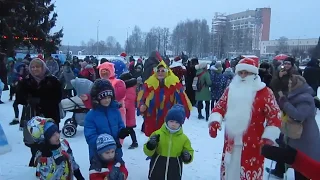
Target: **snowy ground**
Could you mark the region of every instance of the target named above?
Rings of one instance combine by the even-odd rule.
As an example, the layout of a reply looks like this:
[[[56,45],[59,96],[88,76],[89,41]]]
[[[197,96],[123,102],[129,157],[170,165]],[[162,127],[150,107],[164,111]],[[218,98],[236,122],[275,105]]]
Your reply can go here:
[[[190,139],[193,147],[195,151],[194,160],[190,165],[185,165],[183,172],[183,180],[219,180],[220,176],[219,174],[221,154],[223,143],[223,132],[220,132],[217,138],[215,139],[210,138],[208,133],[207,124],[205,121],[196,119],[197,114],[196,110],[193,110],[190,120],[186,121],[183,127],[185,132]],[[30,156],[30,150],[22,143],[22,133],[19,129],[19,125],[11,126],[8,125],[13,118],[14,114],[12,106],[12,102],[8,102],[8,91],[5,91],[2,98],[5,104],[0,105],[0,122],[8,138],[9,143],[12,147],[12,151],[0,156],[0,180],[21,180],[19,179],[31,180],[35,179],[35,170],[27,166]],[[130,138],[126,139],[123,146],[124,155],[124,159],[129,172],[129,180],[147,180],[147,177],[149,161],[147,161],[142,149],[142,145],[146,142],[147,138],[141,133],[140,129],[142,121],[141,117],[137,117],[137,121],[138,125],[136,131],[140,147],[133,150],[127,150],[131,142]],[[89,166],[87,145],[83,133],[83,127],[78,127],[78,132],[74,138],[68,139],[73,150],[76,160],[79,164],[82,172],[85,178],[88,179],[88,170]],[[292,170],[288,170],[288,180],[294,179]],[[268,159],[265,164],[266,168],[270,166],[270,162]],[[264,174],[264,179],[268,179],[268,175]]]

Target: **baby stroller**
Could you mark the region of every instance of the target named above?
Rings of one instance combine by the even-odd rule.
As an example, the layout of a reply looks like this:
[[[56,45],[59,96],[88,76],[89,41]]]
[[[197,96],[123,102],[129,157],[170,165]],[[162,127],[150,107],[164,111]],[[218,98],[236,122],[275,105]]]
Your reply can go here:
[[[90,94],[89,93],[93,84],[90,80],[83,78],[77,78],[73,80],[71,80],[72,87],[73,86],[77,93],[77,96],[69,98],[64,99],[61,101],[62,109],[67,112],[71,112],[73,113],[72,117],[65,120],[64,125],[62,129],[62,133],[65,137],[70,138],[74,136],[77,132],[77,126],[84,126],[84,122],[87,112],[91,109],[87,109],[84,105],[83,101],[80,99],[80,95],[86,94]]]

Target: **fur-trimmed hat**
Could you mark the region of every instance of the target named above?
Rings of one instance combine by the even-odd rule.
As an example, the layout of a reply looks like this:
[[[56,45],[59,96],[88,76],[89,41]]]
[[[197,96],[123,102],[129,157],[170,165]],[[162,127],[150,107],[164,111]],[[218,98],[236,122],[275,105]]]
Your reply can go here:
[[[207,69],[207,63],[206,62],[202,62],[200,63],[196,65],[195,64],[195,68],[196,70],[201,69]]]
[[[99,105],[101,99],[102,99],[108,96],[111,96],[113,101],[115,98],[115,94],[114,89],[110,81],[109,80],[101,79],[97,79],[94,83],[91,89],[90,96],[91,96],[92,106],[94,108],[98,105]]]
[[[127,89],[136,85],[137,85],[137,79],[133,77],[131,73],[127,72],[122,74],[121,73],[120,78],[123,82],[124,80]]]
[[[295,64],[295,58],[291,57],[287,57],[287,58],[283,60],[283,64],[285,62],[290,62],[293,67]]]
[[[259,72],[258,65],[256,61],[250,58],[243,58],[245,59],[241,59],[238,64],[237,64],[235,69],[235,73],[238,73],[240,71],[245,71],[243,70],[250,72],[254,74],[259,74]]]

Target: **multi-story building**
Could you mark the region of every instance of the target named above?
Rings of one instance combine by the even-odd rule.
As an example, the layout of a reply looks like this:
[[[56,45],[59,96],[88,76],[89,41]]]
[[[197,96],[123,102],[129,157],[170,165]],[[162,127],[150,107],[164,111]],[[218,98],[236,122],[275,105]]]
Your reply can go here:
[[[260,44],[260,54],[263,55],[273,55],[277,53],[277,51],[284,51],[280,53],[296,54],[295,53],[295,51],[304,52],[302,53],[308,54],[310,50],[314,48],[318,43],[319,39],[317,38],[312,38],[308,39],[289,39],[283,40],[277,39],[279,40],[261,41]]]
[[[213,36],[212,42],[213,46],[213,52],[217,57],[221,57],[227,54],[260,54],[260,42],[269,40],[270,29],[271,13],[271,8],[258,8],[255,10],[249,10],[233,14],[227,15],[219,13],[216,13],[214,18],[212,22],[212,29],[211,29]]]

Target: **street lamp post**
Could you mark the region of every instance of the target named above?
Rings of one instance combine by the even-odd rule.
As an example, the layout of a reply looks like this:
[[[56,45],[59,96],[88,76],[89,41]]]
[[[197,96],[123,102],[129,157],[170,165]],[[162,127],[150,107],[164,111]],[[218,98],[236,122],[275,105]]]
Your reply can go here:
[[[97,25],[97,57],[99,54],[99,26],[100,20],[98,20]]]
[[[128,53],[128,49],[129,49],[128,45],[129,43],[129,38],[128,40],[129,36],[129,31],[130,27],[127,27],[127,38],[126,43],[127,41],[126,46],[126,53]]]

